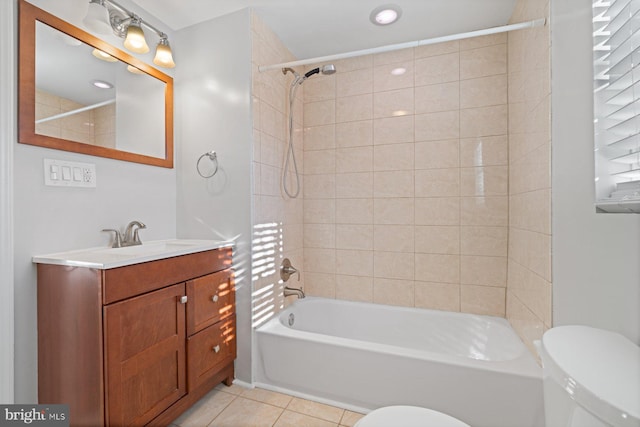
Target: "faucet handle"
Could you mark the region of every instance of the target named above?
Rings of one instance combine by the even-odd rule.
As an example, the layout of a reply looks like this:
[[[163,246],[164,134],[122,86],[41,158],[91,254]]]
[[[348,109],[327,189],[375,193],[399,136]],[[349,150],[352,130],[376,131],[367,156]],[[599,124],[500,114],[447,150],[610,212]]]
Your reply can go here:
[[[280,269],[280,274],[281,278],[284,282],[288,281],[288,280],[293,273],[297,274],[297,280],[300,281],[300,273],[296,268],[292,266],[290,260],[286,257],[282,262]]]
[[[114,232],[115,236],[114,238],[114,242],[112,245],[113,248],[120,248],[122,245],[122,240],[121,235],[119,230],[113,229],[103,229],[100,231],[105,232]]]

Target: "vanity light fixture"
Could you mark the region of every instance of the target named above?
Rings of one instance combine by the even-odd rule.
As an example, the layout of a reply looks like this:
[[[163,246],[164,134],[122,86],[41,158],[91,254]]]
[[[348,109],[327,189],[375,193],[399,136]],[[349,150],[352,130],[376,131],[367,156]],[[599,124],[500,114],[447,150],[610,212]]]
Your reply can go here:
[[[153,62],[157,65],[168,68],[175,67],[167,35],[145,21],[137,15],[131,12],[117,3],[113,0],[89,0],[89,5],[87,14],[83,20],[84,25],[90,30],[98,33],[105,34],[110,30],[119,37],[124,39],[124,47],[135,53],[146,53],[150,50],[145,37],[143,26],[155,33],[160,39],[157,46],[155,56]]]
[[[392,4],[388,4],[377,7],[373,10],[370,15],[370,20],[373,24],[381,26],[385,26],[393,23],[397,21],[402,15],[402,11],[400,7],[396,5]]]

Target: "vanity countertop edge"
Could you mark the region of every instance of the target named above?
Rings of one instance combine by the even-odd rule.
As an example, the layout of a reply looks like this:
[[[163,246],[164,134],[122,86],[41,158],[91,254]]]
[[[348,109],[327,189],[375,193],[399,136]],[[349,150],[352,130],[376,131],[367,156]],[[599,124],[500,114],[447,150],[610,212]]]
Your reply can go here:
[[[141,245],[120,248],[98,247],[32,256],[32,262],[36,264],[49,264],[76,267],[83,267],[104,270],[190,254],[205,251],[231,247],[235,246],[234,241],[201,240],[187,239],[169,239],[145,242]]]

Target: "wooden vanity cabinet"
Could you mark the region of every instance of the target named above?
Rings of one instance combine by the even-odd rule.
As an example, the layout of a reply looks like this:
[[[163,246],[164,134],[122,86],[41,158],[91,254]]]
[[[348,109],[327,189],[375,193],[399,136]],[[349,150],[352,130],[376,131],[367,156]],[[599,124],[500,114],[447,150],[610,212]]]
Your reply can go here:
[[[38,359],[39,403],[69,403],[71,425],[96,426],[167,425],[221,381],[230,386],[234,376],[233,364],[236,355],[235,300],[234,276],[231,267],[231,248],[223,248],[105,270],[38,263]]]

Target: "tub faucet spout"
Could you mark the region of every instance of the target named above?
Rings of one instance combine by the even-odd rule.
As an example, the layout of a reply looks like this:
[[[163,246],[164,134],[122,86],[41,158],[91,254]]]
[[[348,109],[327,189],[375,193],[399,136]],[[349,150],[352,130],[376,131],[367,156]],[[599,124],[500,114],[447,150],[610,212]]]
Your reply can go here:
[[[284,297],[292,296],[294,295],[298,297],[299,299],[304,298],[305,298],[305,294],[302,288],[293,288],[286,286],[285,286],[283,290],[283,293]]]

